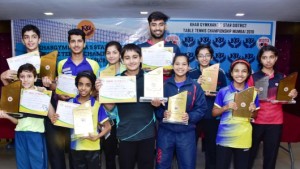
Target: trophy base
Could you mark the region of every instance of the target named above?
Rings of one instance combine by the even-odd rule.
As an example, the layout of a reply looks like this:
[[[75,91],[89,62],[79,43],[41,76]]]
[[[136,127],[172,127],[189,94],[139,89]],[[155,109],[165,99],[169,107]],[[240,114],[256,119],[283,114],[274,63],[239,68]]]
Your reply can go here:
[[[219,92],[215,91],[208,91],[209,94],[217,94]],[[207,91],[206,90],[206,92],[207,92]]]
[[[283,104],[296,104],[296,100],[285,101],[279,100],[270,100],[270,102],[274,104],[278,103]]]
[[[155,98],[153,97],[140,97],[139,100],[139,102],[150,102]],[[161,101],[166,102],[168,101],[168,98],[157,98]]]
[[[184,125],[188,125],[188,122],[177,121],[164,118],[163,119],[163,123],[167,123],[176,124]]]
[[[19,119],[17,118],[22,118],[24,116],[23,113],[8,113],[9,116],[13,117]]]

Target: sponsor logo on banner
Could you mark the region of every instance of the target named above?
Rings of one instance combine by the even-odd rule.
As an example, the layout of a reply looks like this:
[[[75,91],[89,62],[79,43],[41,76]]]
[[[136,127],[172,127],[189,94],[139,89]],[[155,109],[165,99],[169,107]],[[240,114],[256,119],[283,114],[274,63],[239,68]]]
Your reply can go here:
[[[195,45],[196,41],[194,38],[195,37],[184,37],[182,41],[183,46],[187,47],[191,47]]]
[[[195,60],[195,57],[193,52],[188,52],[187,51],[186,56],[188,56],[189,60],[189,62],[193,62],[191,61]]]
[[[171,34],[169,35],[164,39],[168,42],[172,42],[172,43],[177,45],[178,47],[180,44],[180,38],[175,34]]]
[[[246,53],[244,57],[244,59],[248,61],[250,64],[254,62],[255,60],[255,55],[251,53]]]
[[[242,42],[241,41],[239,38],[230,38],[232,39],[228,40],[228,45],[232,48],[236,48],[240,47]]]
[[[256,42],[254,38],[246,38],[243,42],[244,47],[247,48],[253,48],[255,46]]]
[[[260,37],[257,41],[256,43],[258,48],[260,49],[261,48],[264,46],[270,45],[271,44],[271,40],[267,37]]]
[[[250,64],[255,61],[255,55],[251,53],[248,53],[244,55],[244,56],[238,53],[230,53],[229,57],[228,55],[228,60],[230,63],[230,64],[236,60],[241,59],[247,60]],[[226,73],[227,78],[231,79],[229,78],[231,78],[231,73],[229,72]]]
[[[213,58],[214,61],[218,63],[222,63],[226,60],[226,56],[225,53],[222,53],[218,52],[220,53],[215,53],[215,56]]]
[[[95,31],[96,29],[94,25],[91,21],[87,20],[82,20],[77,26],[77,28],[83,30],[86,35],[86,39],[90,39],[95,33]]]
[[[218,48],[222,48],[224,45],[225,47],[226,41],[224,37],[217,37],[217,39],[216,37],[214,41],[213,39],[213,45]]]
[[[211,39],[210,41],[209,37],[200,37],[198,40],[198,45],[210,45],[211,43]]]
[[[236,60],[239,59],[243,59],[243,56],[238,53],[230,53],[228,59],[230,63],[231,63]]]

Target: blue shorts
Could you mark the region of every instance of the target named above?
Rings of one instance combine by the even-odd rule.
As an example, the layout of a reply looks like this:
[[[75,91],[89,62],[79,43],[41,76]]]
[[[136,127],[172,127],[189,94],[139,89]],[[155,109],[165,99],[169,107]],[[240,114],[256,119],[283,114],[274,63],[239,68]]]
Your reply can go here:
[[[15,134],[15,140],[16,156],[17,168],[20,169],[47,169],[48,167],[47,162],[48,162],[46,145],[45,138],[44,134],[43,133],[24,131],[16,131]]]

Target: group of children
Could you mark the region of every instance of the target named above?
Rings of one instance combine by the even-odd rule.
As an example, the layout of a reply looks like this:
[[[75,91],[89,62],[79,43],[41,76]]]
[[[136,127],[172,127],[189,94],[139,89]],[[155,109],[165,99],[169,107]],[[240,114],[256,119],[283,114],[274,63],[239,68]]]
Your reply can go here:
[[[245,60],[239,59],[231,63],[229,72],[231,79],[231,83],[227,85],[224,71],[219,71],[218,79],[217,94],[213,94],[208,91],[203,91],[200,85],[206,82],[202,74],[203,69],[210,66],[210,62],[213,58],[213,49],[207,45],[201,45],[196,48],[195,55],[200,67],[190,70],[188,57],[183,54],[177,54],[173,59],[173,74],[164,83],[164,97],[170,97],[187,90],[187,98],[186,109],[182,119],[188,125],[166,123],[162,122],[164,118],[169,118],[168,103],[163,103],[158,99],[154,99],[149,103],[136,102],[132,103],[100,104],[95,94],[101,87],[101,79],[96,77],[104,68],[100,69],[98,63],[83,56],[83,52],[85,45],[85,35],[82,30],[74,29],[69,31],[68,41],[72,56],[58,63],[57,73],[76,76],[75,83],[78,90],[78,96],[71,98],[62,95],[52,98],[47,119],[37,116],[24,116],[24,118],[18,119],[12,117],[4,111],[0,110],[0,118],[8,119],[17,125],[15,131],[17,168],[28,168],[47,169],[49,159],[51,168],[66,168],[65,162],[64,143],[70,150],[70,168],[101,168],[100,157],[100,140],[102,136],[101,146],[105,153],[107,169],[116,169],[115,159],[118,151],[119,164],[121,169],[134,169],[136,164],[139,169],[170,168],[175,153],[180,168],[189,169],[196,169],[196,148],[199,135],[197,128],[201,128],[205,135],[205,168],[230,169],[231,156],[234,155],[234,168],[252,168],[260,141],[264,141],[264,168],[275,168],[283,120],[282,105],[263,101],[259,101],[257,96],[249,106],[254,122],[232,118],[232,110],[236,110],[237,106],[234,100],[234,94],[254,85],[256,81],[265,76],[269,77],[268,99],[274,99],[278,82],[285,76],[275,71],[274,66],[278,58],[278,52],[274,46],[263,46],[258,53],[258,60],[262,67],[259,71],[251,75],[251,65]],[[44,120],[53,123],[57,120],[58,116],[55,112],[57,99],[80,104],[90,100],[92,107],[94,129],[100,132],[78,139],[73,139],[73,130],[66,132],[70,142],[60,143],[65,137],[55,137],[63,130],[52,125],[44,125]],[[141,68],[142,58],[141,48],[134,44],[127,44],[122,47],[119,42],[111,41],[105,47],[106,58],[108,62],[107,66],[116,65],[116,76],[136,76],[137,98],[144,95],[144,72]],[[45,90],[34,85],[37,78],[36,69],[30,64],[25,64],[19,68],[18,72],[6,71],[1,76],[1,80],[5,85],[10,83],[13,75],[17,75],[24,89]],[[23,28],[22,39],[28,51],[38,50],[38,45],[40,41],[40,35],[35,26],[31,25]],[[56,89],[56,84],[47,77],[43,77],[42,81],[44,86],[51,90]],[[292,98],[297,97],[297,92],[294,88],[288,95]],[[163,25],[151,25],[151,19],[148,25],[154,27],[164,26],[165,19],[157,19],[163,21]],[[48,133],[48,128],[52,134],[45,139],[44,132]],[[159,34],[154,32],[152,36],[161,38]],[[102,138],[109,132],[108,138]],[[53,138],[60,140],[57,144]]]

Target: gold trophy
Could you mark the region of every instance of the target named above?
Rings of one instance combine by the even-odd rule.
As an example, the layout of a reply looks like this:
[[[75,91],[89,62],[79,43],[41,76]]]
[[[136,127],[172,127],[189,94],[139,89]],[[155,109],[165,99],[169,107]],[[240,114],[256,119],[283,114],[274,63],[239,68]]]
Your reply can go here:
[[[275,103],[281,103],[290,104],[294,104],[297,102],[290,97],[288,95],[292,89],[295,89],[295,87],[297,80],[298,72],[294,72],[286,77],[284,79],[280,80],[277,92],[277,95],[276,100],[273,100],[270,102]]]
[[[171,114],[169,118],[163,118],[163,122],[166,123],[172,123],[179,124],[188,125],[188,122],[181,121],[184,114],[186,111],[187,94],[187,90],[176,95],[169,97],[168,102],[168,110]]]
[[[56,63],[57,59],[58,51],[54,51],[50,53],[41,57],[41,62],[40,73],[40,77],[43,77],[48,76],[52,82],[53,80],[54,82],[56,75]]]
[[[100,78],[107,77],[112,77],[116,75],[116,65],[112,65],[108,67],[107,68],[100,72]]]
[[[0,106],[2,110],[4,110],[10,115],[17,118],[19,117],[23,117],[23,115],[22,113],[18,113],[19,111],[20,100],[21,88],[21,83],[20,81],[16,81],[12,83],[2,87],[1,94],[1,99]]]
[[[202,76],[205,80],[205,82],[201,84],[201,86],[204,91],[208,91],[212,94],[215,94],[216,92],[218,78],[219,68],[220,64],[215,64],[213,65],[208,67],[204,69],[203,70]]]
[[[249,87],[249,88],[237,93],[235,93],[234,100],[234,101],[237,105],[237,110],[233,110],[232,112],[232,116],[235,117],[250,119],[251,117],[251,113],[249,109],[250,103],[253,102],[256,96],[256,92],[254,87]]]

